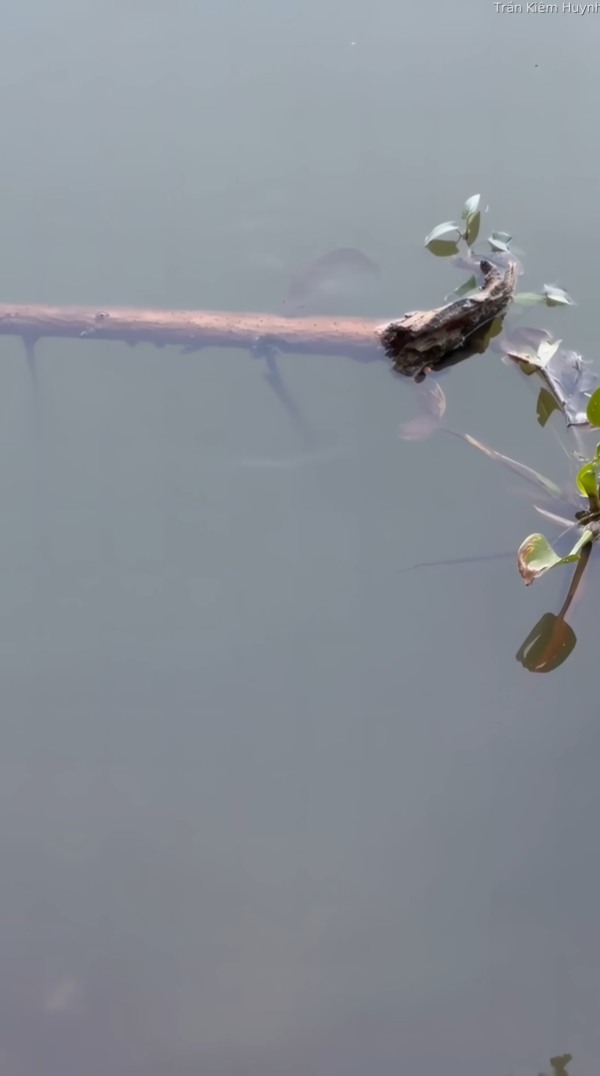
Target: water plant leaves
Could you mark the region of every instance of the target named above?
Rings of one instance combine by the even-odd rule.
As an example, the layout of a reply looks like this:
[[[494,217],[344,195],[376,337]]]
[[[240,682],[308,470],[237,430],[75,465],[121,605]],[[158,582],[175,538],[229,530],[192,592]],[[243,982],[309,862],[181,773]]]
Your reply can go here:
[[[535,580],[552,568],[562,563],[567,563],[577,557],[560,557],[554,550],[546,538],[542,534],[536,533],[524,539],[517,552],[517,560],[519,573],[528,587]]]
[[[589,423],[596,427],[600,427],[600,388],[597,388],[592,394],[589,400],[586,412]]]
[[[457,254],[459,251],[458,242],[435,239],[426,244],[428,250],[436,256],[441,257],[448,257]]]
[[[530,586],[532,582],[551,568],[561,563],[561,558],[553,549],[543,534],[536,533],[525,538],[518,549],[517,556],[518,570],[526,585]]]
[[[513,302],[519,305],[528,306],[532,306],[538,304],[547,302],[546,296],[538,293],[528,292],[523,292],[515,295]]]
[[[594,533],[592,530],[586,529],[582,534],[573,547],[570,553],[567,557],[563,558],[563,562],[570,562],[577,559],[582,549],[589,543],[594,540]]]
[[[517,362],[525,374],[538,373],[545,381],[547,390],[554,398],[568,426],[587,426],[589,422],[586,411],[591,396],[598,384],[598,376],[578,353],[564,348],[561,341],[553,341],[548,335],[532,328],[506,334],[501,346],[505,356]]]
[[[584,463],[577,476],[576,481],[579,491],[585,495],[593,501],[596,501],[599,495],[600,479],[600,444],[597,444],[594,457]]]
[[[476,241],[479,235],[481,220],[481,216],[480,212],[475,212],[468,215],[466,219],[465,239],[470,248]]]
[[[432,241],[437,240],[451,236],[453,232],[456,233],[456,238],[458,238],[460,234],[460,229],[458,223],[451,221],[446,221],[434,227],[425,240],[425,245],[427,248]]]
[[[536,412],[539,425],[543,428],[554,411],[560,411],[558,403],[549,391],[545,388],[541,388],[538,396]]]
[[[593,540],[593,532],[586,529],[577,541],[568,555],[562,557],[558,555],[544,536],[538,533],[528,536],[521,544],[517,553],[517,560],[519,573],[527,586],[556,565],[572,563],[579,559],[579,555],[583,547]]]
[[[526,345],[523,349],[507,349],[507,354],[512,358],[527,365],[540,370],[544,370],[558,350],[563,340],[553,341],[542,340],[535,350]]]
[[[529,634],[517,652],[516,658],[524,668],[531,672],[548,672],[552,671],[562,664],[570,655],[576,644],[576,636],[569,624],[563,618],[551,613],[545,613]]]
[[[481,197],[479,193],[468,198],[465,203],[462,213],[462,219],[467,220],[472,216],[479,212]]]
[[[579,491],[588,497],[594,498],[598,496],[598,470],[591,461],[583,466],[579,472],[576,480]]]
[[[568,305],[573,305],[573,300],[563,289],[550,285],[544,285],[543,290],[545,301],[547,306]]]
[[[491,236],[487,240],[492,250],[498,252],[509,252],[509,245],[513,237],[507,233],[494,231]]]

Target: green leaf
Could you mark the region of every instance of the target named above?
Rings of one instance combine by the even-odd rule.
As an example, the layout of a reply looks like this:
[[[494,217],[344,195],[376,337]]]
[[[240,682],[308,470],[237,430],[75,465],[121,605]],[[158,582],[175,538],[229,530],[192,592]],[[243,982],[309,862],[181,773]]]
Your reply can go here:
[[[596,496],[598,492],[598,485],[600,478],[600,442],[596,447],[594,457],[584,463],[577,476],[576,482],[579,490],[587,496]]]
[[[518,570],[526,585],[530,584],[551,568],[561,563],[561,557],[557,555],[548,541],[542,534],[537,533],[529,536],[521,543],[517,554]]]
[[[573,305],[573,301],[569,295],[562,289],[551,285],[544,285],[543,289],[545,302],[547,306],[568,305]]]
[[[533,534],[529,536],[522,542],[517,554],[518,570],[526,585],[528,586],[547,571],[560,564],[568,564],[577,561],[581,550],[593,537],[592,531],[585,531],[568,555],[563,557],[558,555],[547,540],[542,534]]]
[[[494,231],[488,239],[488,243],[493,251],[502,252],[509,252],[509,244],[513,238],[507,233]]]
[[[518,293],[512,301],[519,305],[529,306],[541,303],[546,303],[547,300],[545,295],[537,293],[530,293],[525,292],[521,293]]]
[[[458,243],[444,240],[435,240],[435,239],[426,244],[428,250],[436,256],[445,257],[455,255],[459,253]]]
[[[524,361],[523,359],[517,359],[521,372],[527,376],[531,376],[539,372],[539,368],[537,363]],[[511,358],[515,359],[515,355],[509,354]]]
[[[526,638],[516,655],[516,659],[530,672],[550,672],[557,668],[569,657],[576,644],[576,637],[572,629],[563,618],[551,613],[545,613]]]
[[[455,289],[455,294],[459,297],[463,297],[472,292],[476,292],[479,290],[475,276],[473,275],[459,287]]]
[[[454,222],[449,221],[440,224],[435,227],[425,239],[425,245],[427,248],[433,240],[441,239],[450,235],[454,232],[457,239],[460,234],[460,227]]]
[[[586,529],[575,544],[567,558],[563,558],[563,562],[572,561],[578,559],[579,554],[585,545],[594,540],[594,535],[593,531]]]
[[[593,501],[598,500],[600,480],[600,444],[598,444],[593,458],[585,462],[578,474],[576,479],[576,483],[579,490],[581,492]]]
[[[593,393],[588,403],[587,410],[587,417],[589,422],[596,427],[600,427],[600,388],[598,388]]]
[[[595,497],[598,493],[598,480],[595,467],[592,462],[588,462],[582,467],[577,476],[576,480],[577,486],[580,492],[589,497]]]
[[[465,203],[462,213],[462,219],[468,221],[469,218],[479,213],[481,194],[470,196]]]
[[[599,446],[598,446],[595,457],[585,463],[577,475],[576,482],[579,491],[588,497],[594,500],[598,498],[600,494],[600,457],[598,453]]]
[[[478,212],[469,216],[466,222],[465,239],[469,247],[473,246],[477,239],[480,232],[481,214]]]
[[[543,428],[554,411],[560,410],[557,402],[550,392],[545,388],[541,388],[538,396],[537,405],[537,418],[539,425]]]
[[[542,340],[539,345],[536,351],[527,346],[519,350],[507,350],[508,356],[519,362],[526,364],[526,366],[538,370],[544,370],[561,345],[562,340],[554,341]]]

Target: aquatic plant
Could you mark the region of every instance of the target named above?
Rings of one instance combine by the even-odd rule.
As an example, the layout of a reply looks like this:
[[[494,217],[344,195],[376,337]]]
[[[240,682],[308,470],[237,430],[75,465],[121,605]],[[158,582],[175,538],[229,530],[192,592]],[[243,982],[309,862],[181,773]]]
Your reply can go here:
[[[600,428],[600,389],[597,376],[579,354],[564,347],[562,340],[554,340],[547,330],[520,328],[502,333],[493,345],[507,361],[515,362],[527,376],[536,375],[544,382],[538,396],[537,415],[539,425],[544,426],[554,411],[561,411],[569,430],[593,426]],[[600,537],[600,443],[592,457],[587,458],[577,449],[570,454],[579,464],[571,500],[580,505],[571,520],[538,506],[538,511],[566,528],[578,532],[571,549],[564,555],[558,554],[543,534],[533,533],[524,539],[517,552],[518,570],[527,586],[555,566],[587,560],[590,545]],[[473,194],[464,204],[460,221],[447,221],[436,226],[425,239],[425,247],[436,256],[453,258],[453,265],[475,271],[455,292],[466,297],[480,286],[482,259],[500,261],[515,259],[511,249],[512,236],[506,232],[493,231],[488,239],[489,251],[477,253],[474,248],[481,226],[481,196]],[[563,490],[549,479],[520,462],[498,452],[470,435],[461,435],[468,443],[531,482],[546,495],[556,499],[563,498]],[[516,293],[513,301],[522,305],[542,303],[549,307],[572,305],[573,301],[565,290],[546,283],[540,292]],[[588,501],[584,507],[581,498]]]

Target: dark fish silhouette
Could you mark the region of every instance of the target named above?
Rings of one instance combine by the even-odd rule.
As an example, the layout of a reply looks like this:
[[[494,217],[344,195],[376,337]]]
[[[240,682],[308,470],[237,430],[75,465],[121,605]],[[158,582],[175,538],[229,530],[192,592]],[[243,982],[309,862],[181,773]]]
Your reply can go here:
[[[329,252],[300,268],[291,278],[284,304],[285,312],[291,314],[300,313],[321,294],[333,285],[341,287],[351,279],[366,278],[372,280],[379,277],[380,273],[379,267],[365,254],[356,248],[340,248]]]

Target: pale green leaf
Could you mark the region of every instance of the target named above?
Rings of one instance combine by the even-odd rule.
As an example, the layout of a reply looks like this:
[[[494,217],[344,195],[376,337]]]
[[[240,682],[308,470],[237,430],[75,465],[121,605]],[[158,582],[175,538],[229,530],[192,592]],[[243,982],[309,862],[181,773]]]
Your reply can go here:
[[[467,220],[471,217],[479,212],[481,196],[479,193],[468,198],[464,206],[462,213],[462,219]]]
[[[519,305],[530,306],[547,302],[546,296],[538,293],[527,292],[523,292],[515,295],[513,302]]]
[[[542,534],[537,533],[529,536],[521,543],[517,554],[518,570],[526,585],[530,585],[536,579],[553,567],[561,563],[562,558],[555,552],[550,544]]]
[[[594,535],[593,531],[586,529],[575,544],[572,549],[568,557],[569,558],[563,558],[564,561],[578,559],[579,554],[585,545],[594,540]]]
[[[453,232],[456,233],[456,239],[460,234],[460,228],[455,222],[449,221],[437,225],[430,233],[425,240],[425,246],[427,247],[434,240],[441,239],[450,236]]]
[[[560,410],[558,403],[549,391],[545,388],[541,388],[538,396],[537,405],[537,418],[539,425],[543,428],[554,411]]]
[[[427,245],[427,249],[436,256],[441,257],[446,257],[458,254],[459,250],[458,244],[457,242],[438,239],[433,239]]]
[[[587,417],[589,422],[596,427],[600,427],[600,388],[597,388],[590,398],[587,408]]]
[[[478,211],[469,215],[466,219],[465,239],[469,247],[473,246],[477,239],[479,234],[481,221],[481,215]]]
[[[509,252],[509,244],[513,238],[507,233],[494,231],[488,239],[488,242],[492,250],[498,252]]]
[[[544,285],[543,289],[546,305],[550,306],[565,305],[573,305],[573,301],[569,295],[562,289],[551,285]]]

